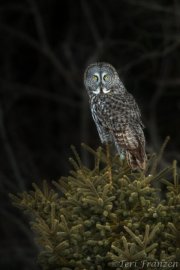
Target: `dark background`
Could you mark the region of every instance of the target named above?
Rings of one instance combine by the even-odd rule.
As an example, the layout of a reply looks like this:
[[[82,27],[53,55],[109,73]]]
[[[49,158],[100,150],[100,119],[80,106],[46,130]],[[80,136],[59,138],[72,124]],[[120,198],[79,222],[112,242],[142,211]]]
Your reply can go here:
[[[70,145],[75,145],[84,160],[88,163],[88,158],[81,149],[80,144],[84,142],[93,147],[97,147],[100,143],[95,126],[91,118],[87,96],[83,84],[83,72],[88,64],[97,61],[107,61],[115,66],[128,90],[134,95],[142,111],[143,119],[146,127],[147,149],[149,153],[158,151],[167,135],[171,135],[171,140],[167,147],[163,162],[167,163],[175,159],[180,160],[180,155],[178,150],[180,146],[179,125],[180,109],[180,75],[180,0],[138,0],[90,0],[68,0],[64,1],[56,0],[0,0],[0,7],[0,207],[0,241],[1,245],[0,254],[0,269],[37,270],[36,260],[37,250],[33,240],[33,235],[29,229],[28,222],[22,214],[12,206],[8,196],[9,192],[16,193],[30,188],[32,182],[41,183],[43,179],[56,180],[62,175],[67,175],[69,170],[68,158],[71,154]]]

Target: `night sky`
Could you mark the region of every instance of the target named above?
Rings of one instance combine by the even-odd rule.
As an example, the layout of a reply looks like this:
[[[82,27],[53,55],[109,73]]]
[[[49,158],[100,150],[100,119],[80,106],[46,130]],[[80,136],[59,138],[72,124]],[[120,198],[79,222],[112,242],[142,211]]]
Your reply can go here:
[[[163,0],[90,0],[68,0],[64,1],[56,0],[0,0],[0,155],[0,227],[1,231],[0,264],[0,269],[37,270],[36,260],[37,250],[26,218],[12,206],[8,194],[30,189],[32,181],[41,185],[43,178],[50,182],[58,179],[63,175],[68,175],[70,167],[68,159],[72,154],[70,146],[75,145],[82,158],[88,164],[88,158],[81,148],[81,141],[94,148],[100,146],[100,141],[90,113],[88,98],[83,83],[83,73],[88,64],[98,61],[110,62],[118,71],[121,78],[129,92],[133,94],[141,109],[143,121],[146,127],[147,153],[158,152],[166,136],[170,135],[171,139],[166,149],[162,164],[170,163],[174,159],[180,160],[179,150],[180,146],[179,126],[180,122],[180,3],[176,0],[169,1]]]

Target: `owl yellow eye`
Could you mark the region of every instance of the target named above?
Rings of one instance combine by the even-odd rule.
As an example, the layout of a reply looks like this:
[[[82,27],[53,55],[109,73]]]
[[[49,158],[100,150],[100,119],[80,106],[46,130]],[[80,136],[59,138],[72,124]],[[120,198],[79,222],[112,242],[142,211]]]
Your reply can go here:
[[[106,74],[105,76],[104,74],[104,81],[108,82],[110,80],[110,76]]]
[[[98,76],[94,75],[93,74],[92,79],[95,83],[96,82],[98,81]]]

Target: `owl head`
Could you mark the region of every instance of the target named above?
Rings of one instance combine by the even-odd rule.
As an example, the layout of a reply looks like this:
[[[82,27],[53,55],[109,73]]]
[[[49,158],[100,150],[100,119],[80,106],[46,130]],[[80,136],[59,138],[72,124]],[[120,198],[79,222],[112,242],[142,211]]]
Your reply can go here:
[[[88,66],[85,72],[84,77],[84,83],[87,90],[90,96],[94,95],[115,93],[119,93],[124,91],[125,89],[119,77],[117,72],[113,66],[107,63],[101,62],[97,63],[95,63]]]

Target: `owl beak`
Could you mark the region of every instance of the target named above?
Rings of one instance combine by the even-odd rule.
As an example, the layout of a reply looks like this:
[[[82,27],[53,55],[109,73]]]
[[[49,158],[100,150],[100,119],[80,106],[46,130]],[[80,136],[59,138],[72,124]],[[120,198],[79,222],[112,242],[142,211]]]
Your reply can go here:
[[[104,88],[101,82],[99,86],[100,92],[101,93],[103,93],[103,88]]]
[[[110,89],[107,89],[101,82],[99,86],[100,92],[101,94],[105,94],[110,92]]]

